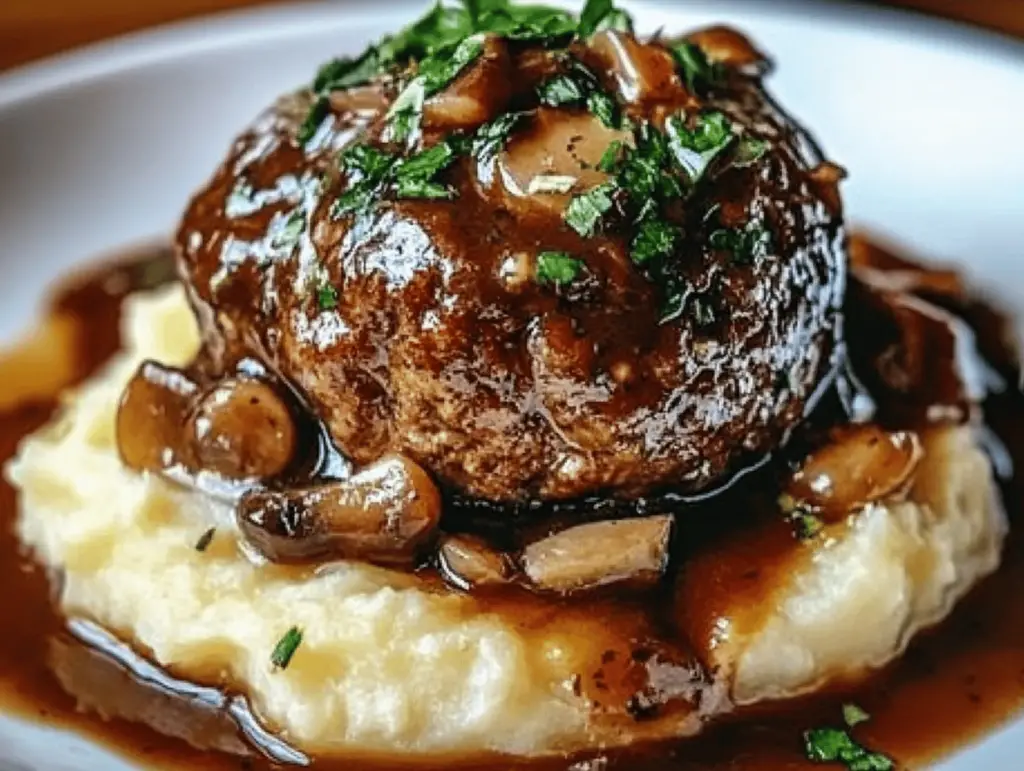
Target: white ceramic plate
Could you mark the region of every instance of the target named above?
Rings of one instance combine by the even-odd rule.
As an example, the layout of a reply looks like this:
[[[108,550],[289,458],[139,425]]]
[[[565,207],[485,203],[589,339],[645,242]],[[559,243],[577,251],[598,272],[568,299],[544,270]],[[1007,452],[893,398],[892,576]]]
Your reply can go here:
[[[234,134],[277,94],[308,81],[319,63],[335,54],[358,52],[370,40],[410,19],[423,3],[358,1],[273,8],[196,22],[139,35],[35,65],[0,78],[0,262],[4,279],[0,307],[0,343],[29,327],[45,286],[74,264],[117,247],[170,232],[191,191],[212,171]],[[929,256],[963,262],[978,279],[1024,311],[1024,276],[1018,272],[1024,257],[1024,45],[909,15],[848,6],[755,0],[689,0],[685,3],[627,3],[643,29],[679,30],[720,20],[745,28],[779,63],[770,84],[780,100],[816,132],[830,156],[852,171],[844,190],[849,218]],[[135,769],[82,739],[0,716],[0,771],[123,771]],[[1024,722],[1019,722],[941,765],[942,771],[1019,771],[1024,750]]]

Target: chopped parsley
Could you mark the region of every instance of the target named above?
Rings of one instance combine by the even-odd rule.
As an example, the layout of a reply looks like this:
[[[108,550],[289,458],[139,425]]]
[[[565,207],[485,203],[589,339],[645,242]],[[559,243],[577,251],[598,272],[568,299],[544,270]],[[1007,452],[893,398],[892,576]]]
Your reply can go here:
[[[851,728],[870,720],[870,716],[867,712],[857,705],[852,703],[845,703],[842,707],[844,722]]]
[[[560,285],[569,284],[579,276],[583,267],[583,262],[565,251],[541,251],[537,256],[536,267],[536,279],[539,283]]]
[[[316,296],[318,309],[322,312],[333,310],[338,307],[339,297],[337,289],[329,283],[323,283],[318,287]]]
[[[197,541],[194,547],[197,552],[205,552],[212,541],[216,532],[216,527],[211,527],[203,533]]]
[[[618,105],[612,96],[605,91],[595,73],[575,57],[566,57],[568,66],[566,71],[553,76],[539,85],[536,92],[541,103],[552,107],[583,105],[605,125],[612,128],[619,127],[619,112]]]
[[[596,233],[598,225],[603,217],[614,205],[613,195],[617,186],[612,182],[606,182],[592,188],[586,192],[572,198],[563,216],[566,223],[582,237],[591,237]]]
[[[286,669],[291,661],[303,638],[303,631],[296,626],[292,626],[277,643],[271,654],[271,662],[274,668],[282,670]]]
[[[742,138],[739,142],[731,162],[733,166],[744,168],[752,165],[762,158],[768,150],[768,141],[759,138],[746,136]]]
[[[711,111],[697,116],[693,123],[693,128],[688,128],[681,116],[675,115],[666,120],[665,126],[669,147],[676,162],[685,171],[692,182],[697,182],[702,176],[711,163],[733,140],[732,126],[725,115],[717,111]]]
[[[318,71],[311,88],[316,94],[321,95],[334,91],[346,89],[367,83],[381,71],[387,63],[382,58],[380,48],[373,45],[356,58],[336,58],[323,65]]]
[[[825,527],[824,523],[818,516],[803,508],[798,507],[788,515],[789,520],[792,522],[797,538],[803,541],[813,538],[821,532]]]
[[[395,99],[386,117],[390,122],[390,138],[398,142],[418,139],[423,107],[425,99],[443,89],[456,79],[467,66],[478,58],[484,47],[484,34],[476,34],[463,39],[450,47],[437,51],[423,59],[419,64],[418,73]]]
[[[300,207],[290,213],[282,225],[278,227],[271,238],[271,248],[277,250],[290,251],[294,249],[298,243],[305,225],[306,217],[305,213]]]
[[[689,91],[696,94],[704,93],[712,87],[720,83],[722,79],[722,70],[720,66],[710,61],[701,46],[686,40],[671,44],[670,49],[676,62],[677,67]]]
[[[607,173],[614,172],[621,159],[623,144],[621,140],[613,140],[606,149],[603,154],[597,165],[597,170]]]
[[[321,95],[316,97],[303,122],[298,129],[297,140],[300,145],[304,146],[315,136],[317,131],[327,116],[329,111],[329,101],[326,96]]]
[[[886,755],[868,750],[853,739],[847,730],[832,728],[810,729],[803,734],[806,758],[815,763],[843,763],[849,771],[892,771],[895,767],[893,760]]]
[[[449,166],[459,153],[459,143],[452,138],[405,158],[390,154],[368,145],[354,145],[341,155],[341,164],[351,177],[349,188],[336,199],[332,212],[335,218],[368,209],[381,198],[386,190],[393,187],[397,198],[447,199],[452,197],[453,192],[448,186],[437,181],[436,176]]]
[[[577,36],[584,39],[591,36],[614,10],[613,0],[587,0],[581,13],[577,31]]]
[[[478,129],[471,142],[471,153],[484,165],[490,164],[503,148],[513,130],[527,113],[511,112],[502,115],[490,122],[485,124]]]
[[[758,255],[766,252],[771,246],[771,232],[755,223],[750,223],[744,229],[734,228],[720,228],[712,232],[708,238],[708,242],[713,249],[729,252],[734,262],[742,265],[751,264]]]
[[[640,266],[656,258],[663,258],[672,254],[681,236],[679,228],[658,217],[650,217],[641,221],[637,232],[631,243],[630,250],[631,259]]]

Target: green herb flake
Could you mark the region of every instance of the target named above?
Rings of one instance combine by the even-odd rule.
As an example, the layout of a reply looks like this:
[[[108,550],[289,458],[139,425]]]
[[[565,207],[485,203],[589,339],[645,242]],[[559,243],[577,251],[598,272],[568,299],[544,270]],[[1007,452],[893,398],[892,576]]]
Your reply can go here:
[[[303,631],[299,628],[293,625],[278,642],[271,654],[271,660],[272,666],[276,669],[283,670],[287,668],[301,643],[303,638]]]
[[[303,122],[300,126],[297,133],[297,141],[301,147],[309,143],[316,134],[329,112],[329,100],[324,96],[318,96],[313,103]]]
[[[582,237],[590,237],[594,235],[601,219],[615,205],[612,196],[615,190],[615,185],[610,182],[606,182],[572,198],[563,215],[565,222]]]
[[[334,286],[328,283],[323,283],[317,289],[316,297],[318,309],[322,312],[333,310],[337,308],[339,300],[338,291]]]
[[[422,78],[416,78],[395,98],[386,116],[389,125],[388,138],[397,142],[403,142],[416,139],[420,132],[420,126],[422,119],[422,111],[426,93]]]
[[[722,72],[720,66],[711,62],[701,47],[689,41],[682,41],[669,46],[674,57],[679,71],[687,87],[690,92],[699,94],[720,83],[722,79]]]
[[[577,35],[583,39],[589,38],[598,28],[603,21],[614,9],[612,0],[587,0],[581,13],[577,30]]]
[[[650,218],[641,222],[636,235],[631,243],[630,256],[634,263],[642,265],[656,258],[664,259],[672,254],[681,235],[679,229],[673,225],[659,218]]]
[[[291,250],[296,247],[301,236],[305,223],[306,217],[305,213],[300,207],[290,213],[284,223],[279,227],[271,238],[271,248],[278,250]]]
[[[589,94],[586,101],[588,111],[600,120],[603,125],[610,128],[617,128],[619,124],[618,117],[618,106],[614,99],[608,94],[602,91],[596,91]]]
[[[810,540],[822,532],[825,526],[824,522],[816,515],[805,509],[799,507],[790,513],[788,518],[792,522],[797,538],[802,541]]]
[[[764,156],[768,149],[768,141],[750,136],[742,138],[738,144],[736,151],[732,159],[732,165],[738,167],[743,168],[748,167],[754,164]]]
[[[668,139],[668,146],[677,164],[684,170],[691,181],[695,182],[701,179],[710,164],[733,140],[732,125],[725,115],[717,111],[711,111],[697,116],[692,129],[687,127],[681,116],[677,115],[671,117],[666,121],[665,128]]]
[[[563,73],[552,77],[538,86],[537,93],[539,99],[542,104],[555,107],[570,104],[578,104],[583,102],[587,94],[587,90],[581,82],[570,75]]]
[[[622,156],[623,144],[622,140],[613,140],[606,149],[603,154],[597,165],[597,170],[607,173],[613,173],[619,165]]]
[[[453,48],[439,51],[420,62],[417,79],[422,80],[425,96],[430,96],[446,87],[458,77],[465,68],[479,57],[484,47],[484,34],[475,34],[462,40]]]
[[[319,69],[312,85],[312,90],[316,93],[322,95],[333,91],[346,89],[365,84],[382,71],[389,62],[382,59],[380,49],[372,45],[357,58],[337,58],[328,62]]]
[[[454,191],[446,185],[429,180],[418,178],[397,179],[396,191],[398,198],[407,199],[448,200],[454,197]]]
[[[750,224],[745,229],[721,228],[714,231],[708,236],[708,242],[713,249],[729,252],[734,262],[741,265],[750,265],[759,254],[767,251],[771,244],[771,235],[769,231],[755,224]]]
[[[396,176],[399,181],[408,180],[428,180],[447,167],[456,156],[454,148],[447,141],[442,141],[429,148],[418,153],[400,162],[396,169]]]
[[[616,128],[620,125],[618,104],[612,96],[604,91],[599,80],[592,70],[577,59],[570,57],[568,71],[557,74],[540,84],[537,89],[538,98],[542,104],[555,107],[571,105],[583,105],[605,125],[611,128]]]
[[[883,754],[868,750],[853,739],[847,731],[834,728],[820,728],[806,731],[803,736],[806,758],[815,763],[843,763],[849,771],[892,771],[895,766],[892,759]]]
[[[471,153],[484,165],[490,164],[503,148],[512,132],[526,113],[518,112],[513,112],[502,115],[478,129],[471,143]]]
[[[196,551],[201,553],[206,551],[213,539],[216,532],[216,527],[211,527],[204,532],[196,542],[194,547]]]
[[[583,266],[583,262],[565,251],[541,251],[537,256],[536,265],[536,279],[538,283],[543,284],[565,285],[575,280],[581,273]]]
[[[857,705],[852,703],[846,703],[841,707],[845,724],[851,728],[870,720],[870,716],[867,712]]]

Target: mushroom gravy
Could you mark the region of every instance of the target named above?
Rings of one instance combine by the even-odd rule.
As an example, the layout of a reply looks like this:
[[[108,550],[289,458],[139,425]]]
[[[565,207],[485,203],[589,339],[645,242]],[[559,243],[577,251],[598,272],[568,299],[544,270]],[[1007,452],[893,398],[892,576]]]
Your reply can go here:
[[[982,582],[937,630],[922,635],[897,663],[849,690],[834,689],[803,699],[739,710],[700,737],[587,759],[528,762],[495,757],[462,764],[448,758],[423,761],[419,768],[446,767],[594,771],[602,769],[696,771],[804,769],[817,767],[803,759],[802,732],[808,728],[842,725],[842,704],[852,701],[870,713],[872,719],[852,731],[859,742],[895,757],[899,767],[917,767],[1007,721],[1024,703],[1024,601],[1018,588],[1024,584],[1024,539],[1016,522],[1024,493],[1021,480],[1011,477],[1002,486],[1011,527],[1000,572]],[[5,591],[19,602],[8,604],[9,619],[0,641],[0,706],[2,710],[83,732],[144,766],[201,769],[262,769],[301,758],[264,731],[241,697],[174,678],[84,619],[63,619],[53,605],[47,576],[24,553],[12,531],[16,513],[15,493],[6,482],[0,489],[0,515],[3,519],[0,564]],[[67,376],[76,383],[91,373],[118,348],[119,301],[131,290],[164,282],[172,275],[168,251],[158,248],[96,270],[66,285],[52,303],[48,325],[60,318]],[[12,456],[21,437],[41,426],[52,415],[58,386],[48,372],[11,367],[19,353],[13,352],[0,368],[7,375],[5,389],[19,394],[19,401],[0,412],[0,450],[5,460]],[[988,398],[984,409],[997,448],[1018,464],[1024,456],[1024,398],[1013,387]],[[608,613],[608,624],[632,622],[615,615],[614,598],[576,602],[518,596],[481,598],[508,613],[521,612],[525,626],[539,607],[566,613]],[[990,314],[977,306],[974,322],[981,349],[994,362],[1006,361],[1004,344]],[[381,758],[358,758],[360,768],[371,770],[418,767]],[[354,759],[313,759],[314,768],[350,767]],[[718,591],[741,591],[743,586],[726,582]],[[665,603],[665,597],[654,594],[648,604]],[[433,576],[423,578],[444,592]]]

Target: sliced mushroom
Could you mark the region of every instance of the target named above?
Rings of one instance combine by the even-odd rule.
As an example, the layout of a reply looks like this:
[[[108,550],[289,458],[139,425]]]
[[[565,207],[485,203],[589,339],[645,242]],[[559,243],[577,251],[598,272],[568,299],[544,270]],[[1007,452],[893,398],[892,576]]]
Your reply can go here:
[[[888,432],[873,424],[858,426],[848,426],[834,432],[830,442],[807,458],[788,484],[787,492],[797,503],[822,514],[828,519],[835,520],[870,503],[905,495],[912,483],[923,454],[922,446],[916,433],[907,431]]]
[[[615,584],[623,584],[636,587],[648,587],[657,583],[667,568],[672,519],[668,514],[650,517],[596,522],[572,527],[531,544],[524,549],[521,558],[523,569],[535,589],[563,594]]]
[[[609,176],[596,168],[603,155],[614,141],[627,142],[631,140],[627,132],[609,128],[590,112],[576,112],[553,108],[539,108],[529,126],[516,133],[510,140],[498,163],[497,180],[504,190],[510,209],[521,211],[525,209],[546,210],[560,216],[572,195],[582,192],[605,181]]]
[[[297,561],[324,558],[349,558],[390,565],[411,565],[421,550],[435,535],[441,512],[441,498],[436,486],[423,469],[404,456],[389,455],[366,467],[349,479],[311,488],[275,491],[262,490],[249,493],[239,503],[236,516],[241,532],[264,556],[273,561]]]
[[[477,59],[466,68],[455,81],[442,91],[426,101],[423,111],[424,127],[444,131],[475,128],[504,112],[511,97],[513,77],[512,64],[506,44],[497,37],[489,36],[485,39],[483,50]]]
[[[183,445],[183,430],[189,406],[199,387],[184,372],[152,361],[145,361],[140,366],[124,390],[118,408],[115,431],[120,456],[125,465],[136,470],[160,471],[182,463],[188,450]]]
[[[270,384],[253,379],[231,379],[223,380],[202,396],[189,420],[188,433],[197,466],[231,479],[271,478],[283,472],[296,452],[297,430],[291,410]]]
[[[637,103],[647,101],[673,100],[682,93],[682,83],[678,75],[675,61],[671,53],[662,46],[642,43],[632,35],[613,30],[605,30],[595,35],[590,42],[591,50],[600,63],[600,69],[610,73],[615,80],[618,92],[626,103]]]
[[[467,590],[474,587],[508,584],[512,571],[508,557],[490,546],[481,539],[464,535],[451,535],[445,537],[441,543],[438,553],[439,566],[444,577],[460,589]]]
[[[757,49],[745,35],[732,28],[724,26],[714,26],[689,34],[688,39],[699,46],[711,61],[738,68],[750,68],[757,72],[762,72],[768,67],[769,59]]]

